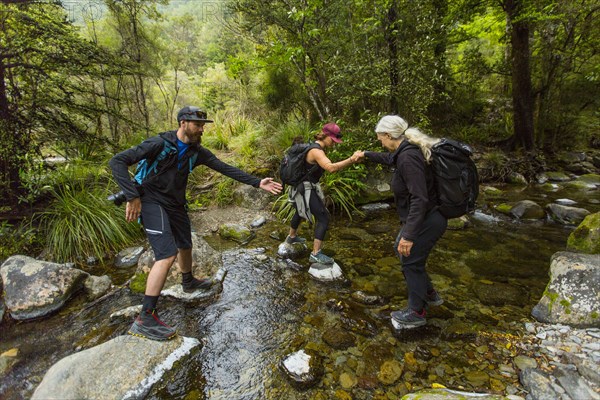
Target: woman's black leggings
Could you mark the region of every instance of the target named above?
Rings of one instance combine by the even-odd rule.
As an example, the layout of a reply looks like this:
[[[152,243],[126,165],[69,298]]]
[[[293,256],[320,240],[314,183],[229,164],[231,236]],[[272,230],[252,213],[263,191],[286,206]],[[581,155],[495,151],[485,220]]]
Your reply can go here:
[[[316,190],[312,190],[309,201],[309,206],[311,214],[315,217],[316,221],[314,235],[315,239],[323,241],[329,224],[330,215],[327,209],[318,195]],[[302,220],[297,211],[291,219],[291,228],[297,230]]]
[[[426,271],[426,261],[431,251],[438,240],[444,233],[447,227],[447,220],[438,210],[428,213],[423,222],[422,228],[414,242],[408,257],[401,256],[398,252],[397,248],[402,235],[402,229],[398,235],[394,245],[394,250],[400,258],[402,265],[402,270],[405,277],[408,289],[408,306],[414,310],[419,311],[425,306],[427,292],[433,289],[430,277]]]

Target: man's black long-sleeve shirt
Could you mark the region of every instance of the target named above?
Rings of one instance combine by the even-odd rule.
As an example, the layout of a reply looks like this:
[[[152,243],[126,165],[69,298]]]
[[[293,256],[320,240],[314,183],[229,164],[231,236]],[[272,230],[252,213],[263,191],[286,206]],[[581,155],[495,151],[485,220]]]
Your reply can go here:
[[[387,152],[377,152],[365,151],[365,157],[371,161],[390,166],[395,168],[391,184],[392,191],[394,196],[397,213],[404,224],[402,237],[413,242],[417,238],[427,212],[433,208],[436,204],[435,186],[431,169],[427,164],[419,147],[411,144],[405,139],[393,153]]]
[[[179,160],[176,152],[170,155],[159,163],[156,174],[152,171],[144,181],[143,188],[143,196],[144,200],[156,202],[167,207],[180,207],[186,204],[186,190],[188,178],[190,172],[189,161],[197,152],[197,158],[192,168],[200,165],[204,165],[224,175],[243,183],[258,188],[260,184],[260,179],[245,172],[218,159],[212,152],[198,144],[190,144],[188,149]],[[141,196],[129,174],[128,167],[135,164],[143,159],[154,160],[163,149],[165,140],[170,142],[177,149],[177,140],[176,131],[168,131],[148,139],[136,146],[115,155],[109,162],[114,177],[119,187],[123,190],[128,201]]]

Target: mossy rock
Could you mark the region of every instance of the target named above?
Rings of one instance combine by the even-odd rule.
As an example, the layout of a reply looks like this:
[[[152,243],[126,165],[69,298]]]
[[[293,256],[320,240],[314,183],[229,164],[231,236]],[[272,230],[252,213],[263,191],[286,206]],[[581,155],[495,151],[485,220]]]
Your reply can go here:
[[[546,172],[547,178],[548,176],[549,181],[554,182],[563,182],[571,180],[571,178],[566,174],[564,172],[550,171],[551,172]]]
[[[495,210],[503,214],[507,215],[511,215],[511,211],[513,207],[513,205],[508,203],[503,203],[496,206],[495,205]]]
[[[148,273],[142,272],[138,273],[136,273],[129,283],[129,289],[135,293],[145,293],[146,285],[147,283]]]
[[[255,237],[254,232],[249,229],[241,224],[236,224],[228,223],[220,226],[219,233],[222,238],[232,240],[239,243],[243,244],[247,243]]]
[[[570,235],[567,242],[567,250],[590,254],[600,254],[600,212],[588,215]]]
[[[600,186],[600,175],[598,174],[586,174],[581,176],[576,180],[580,181],[598,186]]]

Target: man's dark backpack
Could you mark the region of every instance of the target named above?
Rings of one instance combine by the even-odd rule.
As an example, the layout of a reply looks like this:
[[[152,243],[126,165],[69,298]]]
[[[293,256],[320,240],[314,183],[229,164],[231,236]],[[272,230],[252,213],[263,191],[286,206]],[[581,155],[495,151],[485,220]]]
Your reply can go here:
[[[319,148],[319,145],[314,143],[298,143],[293,145],[285,152],[280,164],[279,173],[281,181],[283,184],[295,187],[300,183],[306,179],[312,170],[312,168],[307,171],[305,164],[306,153],[313,148]]]
[[[456,218],[474,211],[479,191],[479,180],[477,169],[471,157],[472,151],[468,145],[449,139],[443,139],[431,148],[432,154],[431,164],[433,169],[439,208],[440,212],[447,218]]]

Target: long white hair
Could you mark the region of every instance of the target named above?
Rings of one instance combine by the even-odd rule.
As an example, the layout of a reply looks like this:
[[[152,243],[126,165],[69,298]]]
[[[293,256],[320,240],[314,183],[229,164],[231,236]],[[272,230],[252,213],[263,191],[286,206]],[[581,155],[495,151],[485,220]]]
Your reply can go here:
[[[375,132],[379,134],[387,133],[394,139],[403,139],[404,136],[409,142],[418,146],[421,150],[427,162],[429,162],[431,158],[431,148],[434,144],[438,143],[441,139],[431,137],[422,132],[417,127],[409,127],[408,123],[402,118],[396,115],[387,115],[382,117],[376,126]]]

